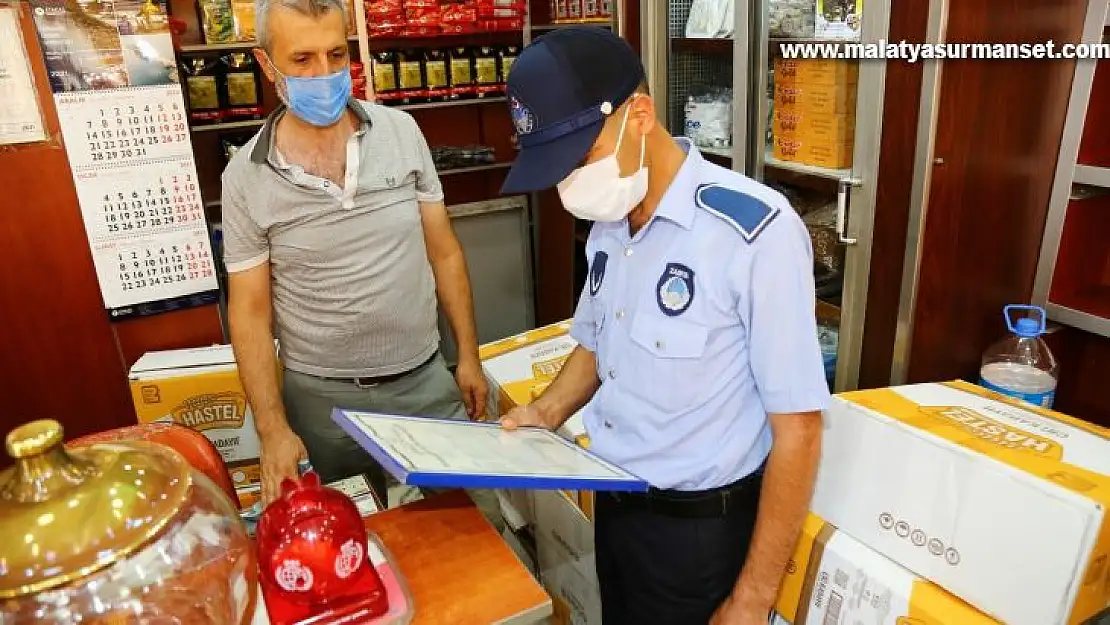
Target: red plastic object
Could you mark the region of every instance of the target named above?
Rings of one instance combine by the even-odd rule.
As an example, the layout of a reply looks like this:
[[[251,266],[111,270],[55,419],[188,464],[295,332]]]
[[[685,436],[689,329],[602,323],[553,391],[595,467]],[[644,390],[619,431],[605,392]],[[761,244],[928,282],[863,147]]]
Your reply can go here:
[[[322,486],[315,472],[308,472],[299,480],[283,480],[281,497],[264,510],[257,525],[258,558],[263,596],[273,625],[364,623],[389,612],[389,599],[381,578],[367,557],[367,533],[357,509],[349,498],[337,490]]]
[[[153,422],[119,428],[91,434],[68,441],[67,446],[75,446],[99,443],[136,440],[153,442],[170,447],[182,455],[190,465],[210,479],[231,498],[238,508],[238,501],[234,486],[220,453],[210,440],[201,433],[190,428],[172,423]]]

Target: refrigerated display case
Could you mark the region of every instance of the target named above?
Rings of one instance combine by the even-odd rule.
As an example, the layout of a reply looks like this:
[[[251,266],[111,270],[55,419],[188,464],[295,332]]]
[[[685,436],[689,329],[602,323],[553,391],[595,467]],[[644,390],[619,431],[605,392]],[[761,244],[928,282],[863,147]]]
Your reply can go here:
[[[868,3],[865,11],[862,0],[672,0],[645,15],[644,40],[655,44],[644,53],[651,89],[673,135],[689,135],[707,158],[770,185],[783,193],[802,217],[811,234],[820,336],[831,387],[838,391],[855,388],[858,379],[871,252],[886,64],[824,59],[794,61],[784,57],[783,44],[875,42],[885,38],[890,26],[887,3]],[[731,102],[731,142],[721,143],[718,132],[702,137],[703,103],[715,104]],[[709,114],[719,119],[719,110]]]

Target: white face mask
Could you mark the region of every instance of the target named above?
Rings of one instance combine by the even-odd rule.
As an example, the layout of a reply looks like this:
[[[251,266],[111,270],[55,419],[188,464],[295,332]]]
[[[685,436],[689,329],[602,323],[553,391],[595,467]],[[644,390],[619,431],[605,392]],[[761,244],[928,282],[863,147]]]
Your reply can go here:
[[[579,219],[601,222],[616,222],[626,217],[630,211],[645,198],[648,186],[648,173],[644,165],[644,156],[646,145],[646,136],[641,136],[640,164],[638,170],[628,177],[621,177],[617,158],[631,107],[627,107],[619,130],[619,138],[613,154],[574,170],[569,176],[556,186],[565,209]]]

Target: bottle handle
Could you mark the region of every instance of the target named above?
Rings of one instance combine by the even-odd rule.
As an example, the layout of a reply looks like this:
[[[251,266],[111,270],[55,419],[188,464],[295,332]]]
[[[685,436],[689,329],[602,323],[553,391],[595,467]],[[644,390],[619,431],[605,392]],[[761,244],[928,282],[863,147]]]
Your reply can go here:
[[[1007,327],[1011,333],[1017,334],[1013,313],[1019,311],[1027,311],[1036,313],[1036,315],[1026,315],[1028,316],[1038,318],[1039,324],[1039,328],[1038,333],[1043,335],[1046,331],[1047,323],[1047,314],[1043,307],[1032,305],[1026,305],[1012,304],[1004,306],[1004,315]]]

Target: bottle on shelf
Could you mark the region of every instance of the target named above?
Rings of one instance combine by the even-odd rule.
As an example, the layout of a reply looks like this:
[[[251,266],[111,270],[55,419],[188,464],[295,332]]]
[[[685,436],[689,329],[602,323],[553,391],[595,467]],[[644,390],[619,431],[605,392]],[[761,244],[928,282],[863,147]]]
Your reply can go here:
[[[1009,305],[1002,309],[1010,335],[994,344],[984,352],[981,365],[979,385],[989,389],[1041,407],[1049,408],[1053,406],[1058,377],[1058,364],[1050,349],[1041,337],[1046,332],[1046,313],[1042,307],[1023,305]],[[1012,313],[1026,311],[1036,313],[1037,317],[1023,317],[1013,320]]]

